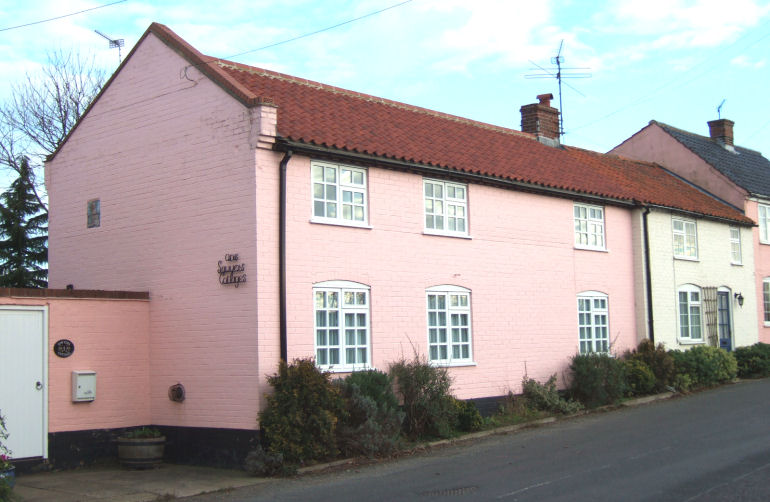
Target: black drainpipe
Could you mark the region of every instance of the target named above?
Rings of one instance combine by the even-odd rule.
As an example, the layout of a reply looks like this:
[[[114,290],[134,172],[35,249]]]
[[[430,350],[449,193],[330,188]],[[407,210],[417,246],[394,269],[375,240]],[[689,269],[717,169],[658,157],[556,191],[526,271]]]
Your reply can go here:
[[[648,226],[648,221],[647,217],[651,210],[649,207],[645,207],[643,214],[643,232],[645,260],[644,272],[646,288],[647,312],[647,319],[649,339],[653,344],[655,343],[654,328],[654,322],[652,298],[652,286],[650,264],[650,252]]]
[[[281,360],[288,362],[287,319],[286,284],[286,192],[287,188],[286,175],[288,163],[292,156],[292,152],[289,148],[280,163],[280,180],[279,225],[279,267],[280,327],[280,354]]]

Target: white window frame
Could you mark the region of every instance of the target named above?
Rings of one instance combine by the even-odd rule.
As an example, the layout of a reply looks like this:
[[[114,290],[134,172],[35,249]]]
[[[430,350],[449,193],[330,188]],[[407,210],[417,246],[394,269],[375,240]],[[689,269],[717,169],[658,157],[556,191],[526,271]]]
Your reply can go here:
[[[371,368],[371,338],[370,323],[371,309],[370,286],[350,281],[325,281],[313,285],[313,333],[316,365],[321,369],[334,372],[349,372]],[[330,304],[329,299],[330,295],[336,295],[336,304]],[[349,360],[351,355],[356,359],[352,362]],[[363,334],[363,344],[360,338]]]
[[[770,244],[770,205],[758,203],[758,215],[759,237],[759,242],[763,244]]]
[[[770,326],[770,277],[763,278],[763,314],[764,326]]]
[[[741,229],[738,227],[733,227],[729,227],[730,237],[731,264],[738,265],[742,265],[742,257],[741,234]]]
[[[471,290],[462,287],[450,285],[440,285],[426,289],[428,359],[431,364],[442,366],[462,366],[473,365],[473,348],[471,306]]]
[[[468,202],[468,185],[464,184],[427,178],[423,180],[424,233],[434,235],[457,236],[467,237],[469,233]],[[462,229],[457,230],[458,226]]]
[[[682,286],[677,289],[677,337],[681,343],[705,343],[705,329],[703,307],[703,294],[701,288],[692,284],[688,284]],[[693,329],[695,325],[695,318],[697,321],[699,336],[697,337],[693,336]],[[686,309],[686,312],[682,313],[683,305]],[[692,295],[697,294],[697,299]],[[697,313],[693,312],[697,308]]]
[[[370,228],[368,217],[368,170],[364,168],[319,161],[311,161],[311,222]],[[333,180],[327,175],[334,173]],[[346,216],[347,210],[351,213]]]
[[[575,247],[579,249],[598,250],[606,251],[605,224],[605,211],[603,207],[599,206],[579,203],[575,203],[573,210],[575,237]]]
[[[607,294],[597,291],[587,291],[577,294],[578,328],[578,348],[580,354],[599,353],[610,354],[609,326],[609,300]]]
[[[677,217],[672,217],[673,247],[673,253],[675,258],[689,260],[698,260],[698,250],[697,227],[696,221]],[[676,227],[681,224],[681,229]]]

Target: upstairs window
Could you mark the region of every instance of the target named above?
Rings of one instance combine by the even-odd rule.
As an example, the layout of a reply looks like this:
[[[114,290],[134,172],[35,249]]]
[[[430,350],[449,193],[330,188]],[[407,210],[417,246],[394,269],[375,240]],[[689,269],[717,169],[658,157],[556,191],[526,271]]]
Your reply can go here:
[[[100,199],[92,199],[87,202],[87,228],[93,228],[100,227]]]
[[[322,162],[313,162],[311,166],[313,191],[313,221],[328,223],[336,223],[346,225],[358,225],[362,226],[367,224],[367,173],[366,169]]]
[[[578,295],[579,347],[580,354],[599,353],[609,353],[610,346],[609,341],[608,316],[609,316],[607,295],[599,292],[586,292]]]
[[[770,244],[770,206],[760,204],[758,207],[758,223],[760,235],[760,242],[766,244]]]
[[[316,284],[313,289],[314,300],[316,365],[323,369],[333,371],[351,371],[370,367],[370,346],[369,323],[370,312],[369,287],[362,284],[345,281],[329,281]]]
[[[427,290],[428,344],[429,358],[430,362],[448,365],[470,363],[472,359],[471,332],[471,306],[470,291],[459,286],[435,286]]]
[[[677,218],[672,218],[673,234],[673,245],[674,257],[679,258],[695,260],[698,258],[698,251],[696,225],[695,221],[688,220]]]
[[[679,334],[680,340],[699,342],[703,340],[702,325],[701,289],[693,285],[687,285],[679,288],[678,293]]]
[[[588,249],[605,250],[604,223],[604,211],[602,207],[582,204],[574,204],[574,211],[575,239],[575,246],[579,248]]]
[[[434,180],[424,180],[425,229],[426,233],[450,235],[460,235],[464,236],[468,234],[467,226],[467,185]]]
[[[741,237],[740,234],[740,229],[736,227],[729,227],[730,236],[731,258],[731,263],[736,265],[742,264]]]

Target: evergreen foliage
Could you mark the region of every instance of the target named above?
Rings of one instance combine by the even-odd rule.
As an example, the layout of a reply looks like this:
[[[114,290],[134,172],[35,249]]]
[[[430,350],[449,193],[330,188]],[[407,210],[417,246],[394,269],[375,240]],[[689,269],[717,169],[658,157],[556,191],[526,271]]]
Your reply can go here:
[[[47,286],[47,214],[35,195],[29,164],[27,158],[21,158],[18,177],[0,197],[0,287],[29,288],[43,288]]]

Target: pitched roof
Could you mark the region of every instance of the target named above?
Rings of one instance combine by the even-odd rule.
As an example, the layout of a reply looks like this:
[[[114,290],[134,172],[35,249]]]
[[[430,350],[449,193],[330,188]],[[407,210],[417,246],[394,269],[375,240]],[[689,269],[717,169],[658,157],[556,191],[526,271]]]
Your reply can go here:
[[[770,197],[770,161],[759,152],[741,147],[735,145],[734,152],[727,150],[724,146],[708,137],[695,134],[652,120],[649,124],[656,124],[683,145],[748,192],[753,195]]]
[[[444,169],[455,174],[469,173],[522,184],[536,190],[561,191],[604,199],[618,203],[655,205],[748,224],[754,223],[738,211],[717,201],[656,165],[616,157],[571,147],[553,147],[540,144],[534,135],[327,85],[271,71],[203,55],[164,25],[153,23],[142,38],[152,33],[246,106],[253,106],[262,101],[273,102],[278,108],[277,134],[281,139],[379,158]]]

